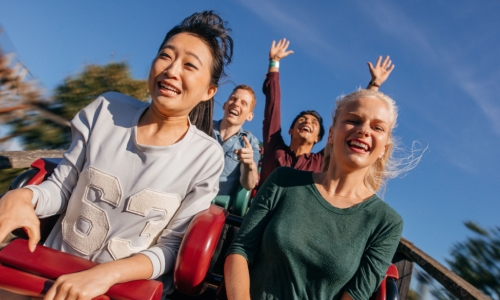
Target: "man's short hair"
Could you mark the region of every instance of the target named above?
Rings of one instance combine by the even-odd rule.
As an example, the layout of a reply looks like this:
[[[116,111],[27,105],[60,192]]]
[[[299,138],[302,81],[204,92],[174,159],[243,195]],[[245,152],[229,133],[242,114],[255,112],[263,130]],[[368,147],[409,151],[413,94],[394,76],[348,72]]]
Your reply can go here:
[[[251,106],[252,110],[252,112],[255,107],[256,103],[256,97],[254,92],[252,88],[251,87],[244,84],[239,84],[241,85],[236,86],[231,93],[231,94],[235,93],[238,89],[241,89],[246,91],[249,92],[252,98],[252,102]]]
[[[295,125],[295,124],[299,118],[305,115],[311,115],[315,117],[318,121],[320,127],[318,137],[318,142],[321,141],[324,135],[325,131],[323,124],[323,120],[322,118],[317,111],[313,110],[306,110],[308,111],[303,111],[298,114],[294,119],[291,124],[290,129],[293,129]]]

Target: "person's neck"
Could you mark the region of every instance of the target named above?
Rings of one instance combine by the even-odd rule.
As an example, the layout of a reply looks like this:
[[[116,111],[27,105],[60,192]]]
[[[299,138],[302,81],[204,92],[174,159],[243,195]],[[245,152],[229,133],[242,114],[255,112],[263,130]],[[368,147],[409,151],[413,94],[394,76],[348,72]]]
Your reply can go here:
[[[219,125],[219,131],[223,142],[224,142],[234,135],[238,133],[241,129],[243,125],[236,125],[228,123],[225,119],[222,119]]]
[[[137,141],[139,144],[156,146],[166,146],[171,145],[181,140],[187,132],[189,128],[188,115],[171,117],[163,114],[156,110],[154,106],[150,106],[140,118],[138,123],[137,136]]]
[[[294,152],[297,157],[304,154],[308,154],[311,153],[314,143],[310,143],[306,141],[302,140],[294,140],[293,137],[290,145],[290,149]]]
[[[368,169],[360,169],[352,171],[346,171],[335,165],[335,163],[331,163],[327,171],[323,173],[318,174],[318,184],[321,184],[329,196],[336,196],[353,199],[358,199],[362,200],[372,193],[364,184],[364,179]]]

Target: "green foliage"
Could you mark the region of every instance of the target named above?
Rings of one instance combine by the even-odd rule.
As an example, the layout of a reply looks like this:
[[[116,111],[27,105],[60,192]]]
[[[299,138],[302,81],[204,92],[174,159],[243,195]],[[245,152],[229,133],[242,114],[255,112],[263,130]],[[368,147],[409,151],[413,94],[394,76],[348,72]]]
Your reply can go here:
[[[146,80],[137,80],[132,78],[127,64],[123,62],[121,63],[111,63],[103,66],[97,65],[89,65],[85,67],[84,71],[74,76],[67,77],[61,85],[56,88],[54,96],[55,101],[45,109],[67,120],[71,120],[79,111],[93,101],[101,94],[110,91],[114,91],[126,94],[145,102],[149,97]],[[40,149],[64,149],[68,147],[71,141],[71,133],[69,127],[55,123],[36,114],[31,117],[20,120],[16,120],[13,124],[17,131],[22,133],[21,138],[25,148],[29,150]]]
[[[0,194],[2,194],[6,192],[10,186],[10,185],[17,176],[26,170],[27,169],[2,169],[4,170],[0,170]]]
[[[487,295],[496,299],[500,299],[500,226],[489,230],[484,229],[477,224],[472,222],[466,222],[465,226],[474,233],[474,237],[470,237],[464,242],[455,244],[451,253],[452,258],[446,261],[454,272],[483,292]]]
[[[47,150],[64,149],[68,148],[71,141],[71,129],[68,127],[64,127],[50,122],[46,120],[41,119],[38,126],[24,133],[22,137],[23,144],[26,150],[32,150],[43,149]]]
[[[94,100],[97,96],[108,91],[114,91],[123,93],[145,102],[148,98],[147,84],[145,80],[136,80],[131,77],[128,66],[124,63],[111,63],[105,66],[93,65],[88,65],[82,73],[75,77],[69,77],[65,79],[64,83],[57,88],[55,94],[56,101],[62,105],[62,116],[69,120],[80,110]]]
[[[408,291],[407,300],[420,300],[421,298],[419,294],[415,291],[411,289]]]

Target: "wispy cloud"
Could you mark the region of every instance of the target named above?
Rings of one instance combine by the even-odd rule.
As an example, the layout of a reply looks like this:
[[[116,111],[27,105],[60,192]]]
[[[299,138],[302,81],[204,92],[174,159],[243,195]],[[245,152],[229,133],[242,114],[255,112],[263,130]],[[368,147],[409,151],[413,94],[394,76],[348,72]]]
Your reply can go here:
[[[491,124],[494,133],[500,136],[500,104],[496,99],[500,92],[498,85],[500,81],[500,71],[488,78],[480,75],[481,73],[472,66],[468,66],[455,55],[450,54],[454,52],[447,48],[446,43],[430,43],[429,34],[408,15],[403,11],[394,6],[390,6],[381,2],[373,2],[370,6],[360,4],[359,7],[364,11],[367,16],[371,17],[380,29],[392,35],[400,36],[402,40],[412,44],[415,50],[429,62],[436,65],[436,67],[447,70],[446,74],[452,82],[456,82],[458,88],[462,89],[480,109]]]
[[[304,19],[304,15],[297,12],[295,13],[283,6],[264,0],[255,0],[251,1],[243,0],[239,0],[239,3],[249,9],[274,28],[274,29],[285,33],[294,32],[294,37],[293,44],[298,45],[312,57],[319,60],[323,59],[324,55],[339,55],[340,52],[331,44],[327,42],[327,39],[315,28],[310,24],[313,22],[308,22]],[[318,55],[323,52],[323,56]]]
[[[357,6],[358,8],[374,21],[379,28],[388,34],[401,37],[401,40],[408,42],[415,46],[419,51],[423,51],[429,58],[437,59],[434,47],[429,41],[426,34],[422,31],[418,25],[414,22],[402,11],[392,6],[387,5],[382,2],[374,2],[369,5],[360,1]]]
[[[464,70],[459,69],[454,72],[454,74],[460,82],[462,88],[474,101],[480,108],[492,125],[492,130],[500,137],[500,107],[498,99],[500,92],[500,88],[499,84],[500,80],[500,72],[499,72],[491,77],[480,80],[476,80],[470,77],[468,72],[464,72]]]

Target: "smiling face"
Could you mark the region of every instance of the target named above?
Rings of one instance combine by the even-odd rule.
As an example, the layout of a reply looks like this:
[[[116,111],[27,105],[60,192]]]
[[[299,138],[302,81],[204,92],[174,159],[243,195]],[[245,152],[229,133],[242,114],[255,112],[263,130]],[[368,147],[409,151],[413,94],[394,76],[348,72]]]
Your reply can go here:
[[[314,116],[310,114],[304,114],[297,119],[293,127],[288,131],[291,136],[292,140],[299,140],[303,143],[313,144],[319,141],[319,137],[320,125],[318,119]]]
[[[361,97],[345,104],[339,112],[335,119],[335,123],[330,131],[329,136],[328,143],[333,143],[333,149],[332,158],[339,167],[343,167],[349,169],[355,169],[368,168],[384,155],[386,149],[389,142],[390,135],[393,125],[393,117],[386,102],[380,99],[373,97]]]
[[[164,45],[153,61],[150,71],[148,82],[148,86],[152,100],[152,106],[161,113],[169,117],[178,116],[187,116],[192,109],[201,101],[210,100],[218,89],[214,86],[210,86],[211,75],[212,55],[208,46],[199,38],[193,35],[186,33],[180,33],[171,37]]]
[[[250,92],[243,89],[236,89],[229,97],[229,99],[225,102],[223,106],[224,112],[224,120],[232,125],[242,125],[246,121],[251,121],[254,115],[252,111],[253,109],[253,97]]]

